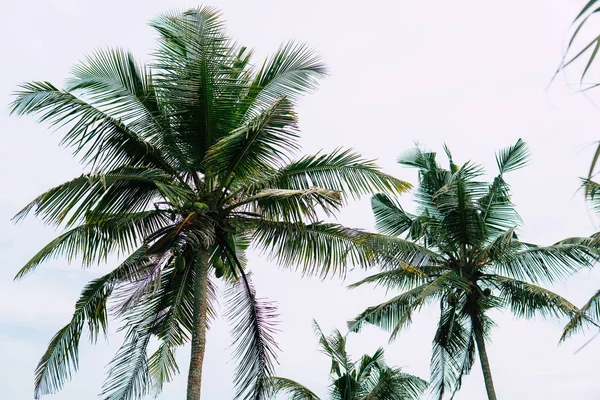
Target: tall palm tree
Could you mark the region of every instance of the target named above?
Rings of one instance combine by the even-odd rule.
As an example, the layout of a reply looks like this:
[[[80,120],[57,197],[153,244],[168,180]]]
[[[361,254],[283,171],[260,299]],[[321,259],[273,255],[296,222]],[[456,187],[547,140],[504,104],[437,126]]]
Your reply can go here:
[[[124,321],[125,341],[111,363],[102,393],[105,399],[134,399],[158,390],[178,372],[174,350],[191,340],[191,359],[188,380],[187,400],[199,400],[208,322],[215,314],[215,278],[223,278],[230,286],[226,313],[232,320],[238,365],[235,378],[236,398],[261,398],[264,377],[270,375],[276,346],[272,328],[273,306],[258,300],[244,265],[244,250],[252,244],[268,252],[283,265],[300,268],[307,274],[342,273],[347,262],[367,266],[374,258],[364,243],[365,233],[320,221],[318,215],[335,213],[348,197],[381,191],[399,194],[409,185],[381,172],[375,164],[346,149],[292,160],[299,147],[294,100],[314,87],[325,72],[322,62],[306,45],[287,43],[257,68],[251,62],[252,52],[228,38],[218,11],[207,7],[161,15],[151,23],[158,33],[159,45],[150,64],[141,66],[130,53],[119,49],[98,50],[75,68],[64,90],[46,82],[23,83],[12,105],[13,114],[39,114],[40,120],[66,132],[61,143],[71,148],[89,172],[40,194],[16,216],[17,221],[32,213],[49,223],[67,230],[39,251],[19,272],[16,278],[22,278],[44,261],[57,255],[82,262],[84,267],[106,261],[109,254],[127,256],[119,266],[84,287],[71,320],[53,337],[35,372],[35,398],[60,390],[78,367],[78,345],[86,327],[93,343],[107,328],[110,302],[114,315]],[[149,356],[146,349],[152,336],[159,340],[158,350]]]
[[[508,185],[503,178],[505,174],[523,167],[528,161],[528,151],[524,142],[520,140],[513,145],[499,152],[496,157],[499,172],[491,184],[479,180],[483,172],[481,167],[469,162],[459,166],[454,163],[449,150],[445,148],[449,161],[448,170],[436,163],[436,154],[416,149],[400,157],[399,164],[418,169],[419,184],[416,194],[418,210],[415,215],[406,212],[397,201],[385,194],[375,195],[371,201],[378,228],[384,234],[396,236],[405,235],[407,240],[419,245],[422,249],[409,257],[389,253],[398,260],[397,268],[384,267],[382,271],[351,286],[373,283],[402,293],[386,302],[367,309],[348,324],[352,331],[358,331],[367,323],[391,331],[391,341],[411,322],[412,314],[428,303],[439,302],[440,317],[434,338],[431,362],[431,392],[439,399],[460,389],[462,377],[470,371],[478,352],[489,400],[497,399],[486,347],[494,324],[488,313],[494,309],[507,309],[518,317],[571,315],[577,308],[560,296],[536,284],[543,282],[554,282],[592,264],[598,256],[596,241],[592,238],[568,238],[549,246],[540,246],[520,241],[517,232],[521,221],[512,203]]]
[[[427,384],[424,380],[412,375],[404,373],[398,368],[390,367],[384,361],[384,348],[377,349],[373,355],[363,355],[359,361],[352,361],[346,352],[346,337],[336,330],[328,337],[324,335],[318,324],[314,321],[314,327],[322,351],[331,358],[331,367],[330,376],[332,380],[330,387],[330,399],[335,400],[407,400],[418,399],[426,388]],[[279,377],[272,377],[267,380],[273,395],[286,394],[293,400],[320,400],[320,398],[309,389],[302,385],[290,379]]]

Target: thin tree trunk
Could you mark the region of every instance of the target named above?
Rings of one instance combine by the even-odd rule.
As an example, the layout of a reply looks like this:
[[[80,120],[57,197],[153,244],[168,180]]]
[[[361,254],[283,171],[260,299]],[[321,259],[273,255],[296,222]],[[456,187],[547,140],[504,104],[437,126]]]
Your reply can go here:
[[[475,329],[475,338],[477,346],[482,369],[488,398],[490,400],[497,400],[492,377],[491,370],[486,350],[485,344],[485,340],[482,333],[480,329]]]
[[[207,251],[202,251],[199,255],[195,268],[195,280],[194,299],[193,322],[193,327],[191,349],[191,355],[187,389],[187,400],[199,400],[201,395],[201,389],[202,371],[206,342],[208,299],[208,272],[209,268],[208,263],[209,255]]]

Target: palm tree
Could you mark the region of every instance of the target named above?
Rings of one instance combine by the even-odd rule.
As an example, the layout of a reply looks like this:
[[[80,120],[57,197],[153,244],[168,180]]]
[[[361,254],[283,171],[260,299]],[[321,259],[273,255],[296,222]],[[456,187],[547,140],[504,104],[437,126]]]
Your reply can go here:
[[[377,349],[373,355],[363,355],[359,361],[352,361],[349,357],[346,350],[346,338],[336,329],[328,338],[324,334],[315,320],[313,323],[315,332],[319,339],[319,343],[322,351],[331,358],[331,366],[330,377],[332,381],[330,387],[330,395],[332,400],[405,400],[418,399],[426,388],[427,384],[424,380],[412,375],[404,373],[398,368],[390,367],[384,361],[384,348]],[[320,398],[310,390],[302,385],[290,379],[279,377],[272,377],[267,380],[274,396],[280,393],[287,394],[292,400],[320,400]]]
[[[86,327],[92,343],[107,330],[109,307],[124,323],[125,341],[111,363],[102,394],[106,400],[134,399],[159,389],[178,372],[174,350],[192,341],[187,400],[199,400],[208,322],[215,316],[215,277],[224,279],[229,286],[226,313],[231,319],[238,363],[235,380],[236,398],[260,398],[263,390],[263,378],[271,374],[276,346],[272,328],[273,306],[258,300],[245,267],[244,250],[251,244],[267,252],[284,266],[300,268],[305,275],[343,273],[347,262],[368,266],[374,257],[364,244],[366,233],[319,221],[318,215],[335,213],[349,196],[356,197],[377,191],[402,193],[409,185],[381,172],[375,164],[346,149],[292,159],[299,146],[294,104],[299,95],[312,90],[326,71],[320,59],[306,45],[287,43],[256,69],[251,62],[252,51],[233,42],[226,34],[218,11],[207,7],[161,15],[151,23],[159,35],[159,46],[150,65],[139,65],[131,54],[121,49],[98,50],[75,68],[64,90],[44,81],[22,84],[11,107],[14,115],[35,114],[55,128],[66,130],[61,143],[71,148],[87,169],[86,173],[41,194],[16,215],[17,221],[32,213],[49,223],[67,230],[39,251],[19,272],[16,278],[22,278],[44,261],[57,255],[82,262],[84,267],[106,261],[110,253],[126,257],[119,266],[84,287],[71,320],[53,337],[35,372],[35,398],[60,390],[78,367],[78,345]],[[149,356],[146,347],[153,336],[160,342],[157,351]]]
[[[507,309],[516,316],[528,318],[537,314],[546,317],[570,316],[577,308],[560,296],[537,285],[542,282],[554,282],[592,264],[598,256],[596,241],[592,238],[568,238],[549,246],[540,246],[520,241],[516,233],[521,221],[512,203],[508,185],[503,178],[505,174],[523,167],[528,161],[528,151],[524,142],[520,140],[496,155],[499,172],[491,184],[478,180],[483,172],[481,167],[470,162],[459,166],[454,163],[449,150],[445,147],[450,169],[441,168],[436,161],[436,154],[416,149],[400,157],[399,164],[418,169],[419,184],[415,195],[418,208],[416,216],[406,212],[397,201],[385,194],[378,194],[373,197],[372,204],[378,230],[392,236],[406,235],[406,239],[420,246],[421,250],[408,257],[390,252],[389,257],[397,260],[396,266],[383,266],[382,271],[351,286],[372,283],[403,292],[384,303],[367,309],[348,324],[352,331],[358,331],[367,323],[391,331],[391,341],[410,323],[412,315],[424,305],[439,301],[440,317],[434,338],[431,362],[431,392],[439,399],[450,393],[455,394],[460,388],[463,375],[469,373],[478,352],[489,400],[496,400],[496,396],[486,346],[494,324],[488,313],[494,309]]]
[[[600,12],[600,0],[588,0],[582,9],[577,15],[572,24],[572,32],[563,57],[555,74],[554,78],[562,71],[568,67],[572,68],[574,63],[584,60],[585,64],[580,75],[580,84],[583,92],[600,86],[600,83],[589,83],[584,81],[600,49],[600,35],[594,35],[593,39],[580,48],[576,48],[577,39],[582,31],[584,27],[588,26],[592,17],[597,17]],[[592,178],[596,166],[600,157],[600,142],[597,147],[588,171],[588,179]]]
[[[598,290],[582,307],[578,309],[564,329],[563,334],[560,340],[563,341],[575,334],[584,331],[588,328],[600,328],[600,290]],[[582,186],[585,190],[585,197],[590,203],[593,209],[596,213],[600,213],[600,184],[588,178],[584,178]],[[596,335],[582,347],[578,351],[584,347],[598,335]],[[596,233],[594,237],[600,237],[600,233]]]

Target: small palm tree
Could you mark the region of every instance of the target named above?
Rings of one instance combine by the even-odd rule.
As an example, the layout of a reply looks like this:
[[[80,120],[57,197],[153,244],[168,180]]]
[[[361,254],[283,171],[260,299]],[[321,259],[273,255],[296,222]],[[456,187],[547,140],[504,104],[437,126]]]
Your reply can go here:
[[[314,320],[314,328],[319,340],[321,350],[331,358],[331,369],[330,376],[332,380],[330,387],[330,399],[335,400],[405,400],[418,399],[426,388],[427,383],[418,377],[404,373],[399,368],[389,367],[384,361],[384,349],[380,348],[371,356],[365,355],[358,361],[352,361],[346,351],[346,338],[336,329],[328,338],[322,332],[318,324]],[[302,385],[290,379],[278,377],[268,378],[269,386],[274,394],[287,394],[292,400],[320,400],[320,398],[310,390]]]
[[[407,257],[390,252],[389,258],[397,260],[396,265],[383,266],[383,271],[356,283],[352,287],[372,283],[403,292],[384,303],[367,309],[348,324],[352,331],[358,331],[366,324],[373,324],[392,332],[391,341],[405,327],[410,324],[412,315],[424,305],[439,302],[440,318],[434,338],[431,362],[431,389],[436,398],[442,399],[445,394],[455,393],[460,388],[463,375],[469,373],[478,352],[489,400],[496,400],[496,396],[486,346],[494,324],[489,315],[490,310],[505,308],[518,317],[531,317],[537,314],[546,317],[571,316],[576,310],[575,306],[557,294],[536,285],[541,282],[554,282],[592,264],[598,256],[596,239],[590,238],[568,238],[549,246],[539,246],[519,240],[516,230],[520,225],[520,219],[512,203],[508,185],[503,178],[505,174],[523,167],[529,158],[525,142],[518,140],[516,144],[499,152],[496,157],[499,173],[491,183],[481,182],[482,168],[469,162],[461,166],[455,164],[449,151],[445,148],[449,161],[449,169],[442,168],[436,161],[436,154],[417,149],[399,158],[400,164],[419,169],[419,184],[416,196],[418,211],[416,215],[408,213],[393,198],[380,193],[371,200],[378,229],[385,234],[396,236],[406,234],[406,240],[419,245],[420,250]]]
[[[244,251],[251,243],[269,253],[283,265],[302,268],[304,273],[325,275],[342,271],[347,262],[367,265],[373,261],[362,232],[319,221],[317,214],[333,214],[347,198],[381,190],[398,194],[409,185],[381,172],[375,165],[347,149],[291,160],[299,146],[294,106],[296,97],[313,89],[326,70],[319,58],[307,46],[287,43],[257,69],[251,62],[252,52],[232,41],[226,34],[218,12],[208,7],[162,15],[151,23],[158,33],[160,45],[150,65],[139,65],[130,53],[119,49],[98,51],[74,69],[64,91],[47,82],[26,83],[17,94],[11,110],[18,115],[35,114],[56,128],[67,129],[61,144],[71,147],[90,172],[42,193],[17,215],[17,221],[32,212],[48,223],[67,230],[43,248],[17,274],[21,279],[50,257],[65,256],[68,260],[81,259],[84,267],[106,261],[110,253],[127,256],[123,262],[109,273],[89,283],[82,292],[71,320],[53,337],[35,372],[35,397],[59,391],[78,367],[78,345],[85,329],[93,342],[107,329],[110,301],[115,316],[124,320],[125,341],[111,363],[102,396],[108,400],[139,398],[151,391],[158,392],[178,371],[174,350],[191,341],[187,400],[199,400],[208,321],[215,315],[215,279],[222,278],[230,285],[226,314],[232,319],[238,364],[235,382],[237,398],[260,398],[263,378],[271,374],[275,347],[272,325],[273,307],[258,300],[245,267]],[[153,336],[159,343],[157,351],[149,356],[146,349]]]

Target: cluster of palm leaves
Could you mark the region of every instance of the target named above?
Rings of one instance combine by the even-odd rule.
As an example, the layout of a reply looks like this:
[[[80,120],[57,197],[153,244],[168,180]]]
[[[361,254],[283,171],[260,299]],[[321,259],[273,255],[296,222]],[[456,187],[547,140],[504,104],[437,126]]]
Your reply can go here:
[[[600,37],[595,33],[592,39],[579,46],[578,39],[582,37],[584,31],[600,13],[600,0],[588,0],[572,22],[572,32],[565,51],[565,55],[557,71],[559,72],[566,68],[573,68],[577,62],[584,62],[580,77],[580,83],[583,91],[597,88],[600,84],[596,82],[586,82],[585,78],[591,70],[600,49]],[[591,297],[587,303],[580,308],[565,330],[563,340],[575,332],[583,330],[587,326],[597,326],[600,321],[600,289]],[[593,156],[586,178],[582,179],[582,187],[586,197],[596,212],[600,212],[600,185],[597,181],[596,170],[600,156],[600,143]]]
[[[449,166],[445,169],[437,163],[436,154],[416,149],[400,157],[400,164],[418,169],[419,183],[416,194],[417,214],[413,215],[405,211],[397,201],[384,194],[373,196],[372,205],[379,231],[389,235],[404,235],[407,239],[422,246],[422,250],[416,258],[406,259],[400,268],[386,269],[351,286],[373,283],[402,293],[382,304],[370,307],[349,323],[350,330],[357,331],[366,324],[373,324],[391,332],[392,340],[411,322],[412,315],[424,305],[439,302],[440,317],[433,341],[431,364],[431,389],[436,398],[442,399],[448,392],[453,396],[460,388],[463,376],[469,373],[478,353],[489,399],[496,399],[490,365],[485,346],[495,322],[488,316],[492,309],[506,308],[516,316],[528,318],[537,314],[544,317],[573,316],[577,308],[561,296],[537,285],[563,279],[585,267],[590,267],[598,257],[598,241],[592,237],[574,237],[565,239],[550,246],[540,246],[519,240],[518,231],[520,220],[512,202],[505,174],[523,167],[527,163],[528,151],[524,142],[520,140],[497,154],[498,174],[491,183],[480,180],[483,168],[470,162],[460,165],[455,164],[449,150],[445,148]]]
[[[384,348],[377,349],[373,355],[363,355],[359,361],[352,361],[346,350],[346,337],[336,330],[328,337],[324,335],[320,327],[315,320],[314,329],[318,337],[321,349],[331,360],[331,375],[333,379],[330,386],[330,399],[335,400],[376,399],[399,400],[417,400],[428,386],[424,380],[409,374],[404,373],[398,368],[394,368],[387,365],[384,360]],[[287,394],[291,399],[302,400],[320,400],[320,398],[309,389],[295,381],[280,377],[270,377],[268,382],[273,394]]]
[[[569,238],[547,247],[522,242],[517,235],[520,222],[503,175],[525,166],[529,152],[522,140],[497,155],[499,173],[490,184],[482,180],[483,168],[471,163],[456,166],[447,148],[448,168],[438,165],[435,153],[416,149],[399,158],[401,164],[418,169],[417,214],[406,213],[395,198],[411,186],[381,171],[376,164],[347,149],[298,157],[299,135],[295,110],[297,97],[316,88],[326,69],[319,57],[305,45],[288,42],[258,67],[252,61],[252,51],[234,42],[225,31],[219,12],[207,7],[161,15],[152,22],[160,41],[150,63],[140,65],[129,52],[118,49],[98,50],[76,67],[63,90],[46,81],[22,84],[11,109],[17,115],[33,114],[64,133],[62,141],[82,163],[87,172],[38,196],[16,216],[17,221],[32,213],[65,231],[36,254],[16,275],[21,279],[46,260],[60,256],[81,262],[84,267],[106,262],[113,253],[124,259],[117,267],[84,287],[71,320],[54,335],[35,372],[35,398],[60,390],[78,368],[78,348],[85,331],[92,342],[107,332],[109,319],[119,319],[126,338],[109,366],[101,397],[107,400],[129,400],[156,393],[179,372],[175,350],[191,342],[187,400],[199,400],[207,329],[215,316],[219,281],[226,287],[225,315],[230,319],[237,367],[234,383],[236,398],[261,399],[283,392],[293,399],[319,399],[314,393],[292,380],[273,376],[277,348],[274,329],[275,305],[257,297],[244,254],[250,246],[264,250],[282,265],[313,276],[343,275],[349,265],[381,269],[376,274],[352,286],[373,283],[402,293],[363,312],[348,325],[353,332],[370,323],[390,331],[394,339],[423,305],[438,302],[441,315],[433,343],[430,388],[437,398],[455,394],[479,355],[490,400],[496,398],[485,346],[493,325],[489,311],[505,307],[518,316],[574,316],[567,335],[588,321],[587,309],[600,310],[598,299],[580,312],[570,302],[538,285],[562,279],[593,263],[598,257],[596,238]],[[327,338],[315,323],[322,350],[332,358],[332,399],[417,399],[425,389],[424,381],[385,364],[382,349],[353,363],[345,352],[345,337],[338,330]],[[380,233],[370,233],[321,220],[338,212],[347,200],[375,193],[372,204]],[[150,340],[158,339],[157,351],[149,353]]]

